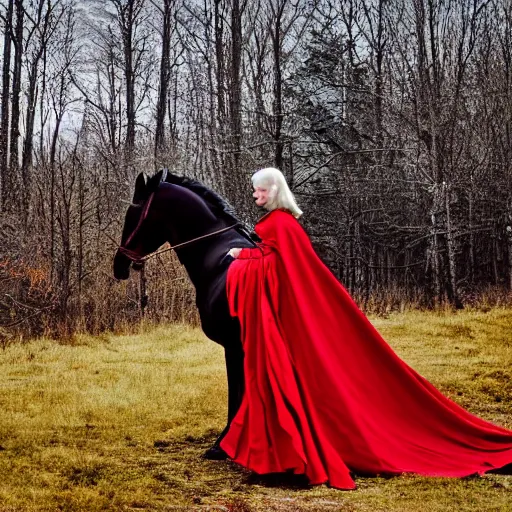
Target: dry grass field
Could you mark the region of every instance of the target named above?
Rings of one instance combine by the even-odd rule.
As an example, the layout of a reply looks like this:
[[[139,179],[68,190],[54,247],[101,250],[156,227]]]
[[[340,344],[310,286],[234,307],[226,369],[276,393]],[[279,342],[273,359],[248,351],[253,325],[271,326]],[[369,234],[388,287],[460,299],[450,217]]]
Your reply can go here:
[[[356,491],[338,491],[325,486],[307,487],[297,480],[258,477],[229,462],[205,461],[199,457],[225,423],[226,393],[222,348],[207,340],[198,330],[176,325],[128,336],[77,337],[71,345],[43,339],[20,345],[10,345],[0,352],[0,511],[64,511],[68,512],[123,511],[348,511],[425,511],[512,511],[512,476],[496,475],[463,479],[426,478],[409,475],[392,478],[358,478]],[[512,429],[512,309],[492,309],[486,312],[471,311],[438,313],[410,312],[371,320],[402,358],[459,403],[480,416]]]

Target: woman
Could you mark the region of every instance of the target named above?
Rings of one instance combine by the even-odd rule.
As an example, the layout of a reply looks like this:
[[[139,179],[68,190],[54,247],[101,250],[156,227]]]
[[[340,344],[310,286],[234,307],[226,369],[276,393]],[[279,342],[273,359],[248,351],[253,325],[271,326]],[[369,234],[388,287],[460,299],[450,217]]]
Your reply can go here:
[[[460,477],[488,471],[512,463],[512,432],[475,417],[447,398],[397,356],[359,309],[343,287],[316,255],[308,238],[296,219],[301,213],[280,171],[270,168],[256,172],[252,178],[256,203],[270,211],[257,223],[256,230],[263,242],[255,249],[231,249],[235,259],[228,273],[228,298],[232,315],[240,319],[245,356],[245,397],[221,446],[233,460],[260,474],[288,471],[306,475],[311,484],[327,483],[341,489],[355,489],[351,474],[395,474],[410,472],[426,475]]]

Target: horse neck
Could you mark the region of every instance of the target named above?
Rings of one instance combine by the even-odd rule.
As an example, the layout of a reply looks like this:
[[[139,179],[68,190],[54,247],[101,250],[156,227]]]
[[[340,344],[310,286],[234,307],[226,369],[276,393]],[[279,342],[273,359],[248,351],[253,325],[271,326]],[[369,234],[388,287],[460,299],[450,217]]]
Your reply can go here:
[[[192,192],[181,186],[163,183],[158,191],[156,198],[156,207],[160,213],[159,216],[159,221],[167,224],[169,235],[169,242],[174,245],[185,242],[193,238],[199,237],[217,227],[220,228],[224,226],[223,222],[214,215],[207,206],[202,199]]]
[[[168,240],[171,246],[191,242],[176,251],[179,260],[184,265],[191,280],[196,287],[200,286],[206,277],[215,272],[221,259],[229,248],[226,242],[230,237],[221,234],[195,241],[194,239],[228,227],[228,223],[222,219],[218,219],[198,196],[184,188],[171,185],[163,186],[158,203],[162,208],[162,221],[167,223]]]

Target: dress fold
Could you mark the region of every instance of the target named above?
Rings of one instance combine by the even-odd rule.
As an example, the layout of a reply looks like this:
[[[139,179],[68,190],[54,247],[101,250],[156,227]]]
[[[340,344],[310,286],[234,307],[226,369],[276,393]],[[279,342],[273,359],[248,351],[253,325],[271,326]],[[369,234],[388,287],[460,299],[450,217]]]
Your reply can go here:
[[[436,388],[398,357],[360,310],[345,289],[317,256],[306,233],[292,215],[282,210],[274,210],[256,225],[256,232],[264,242],[256,249],[243,249],[229,269],[227,287],[230,312],[240,320],[244,351],[245,393],[241,406],[221,444],[230,458],[259,474],[289,471],[306,475],[312,484],[327,483],[342,490],[356,488],[351,473],[374,474],[395,474],[410,472],[425,475],[460,477],[484,472],[512,463],[512,432],[473,415],[440,393]]]

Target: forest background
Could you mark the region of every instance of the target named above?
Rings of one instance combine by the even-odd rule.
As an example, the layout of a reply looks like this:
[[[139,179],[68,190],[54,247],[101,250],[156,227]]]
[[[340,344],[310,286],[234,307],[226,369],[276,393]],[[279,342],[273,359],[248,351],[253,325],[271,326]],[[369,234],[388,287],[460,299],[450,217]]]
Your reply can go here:
[[[384,313],[394,309],[510,303],[512,286],[512,2],[503,0],[40,0],[0,0],[1,41],[0,174],[0,344],[39,334],[68,336],[81,331],[121,330],[142,320],[197,322],[193,291],[175,257],[169,253],[147,262],[145,274],[150,304],[141,309],[140,298],[145,292],[139,277],[122,284],[113,279],[111,265],[136,174],[163,168],[201,180],[227,198],[245,222],[254,223],[259,214],[251,203],[250,173],[271,164],[283,170],[304,213],[303,222],[321,256],[366,311]]]

